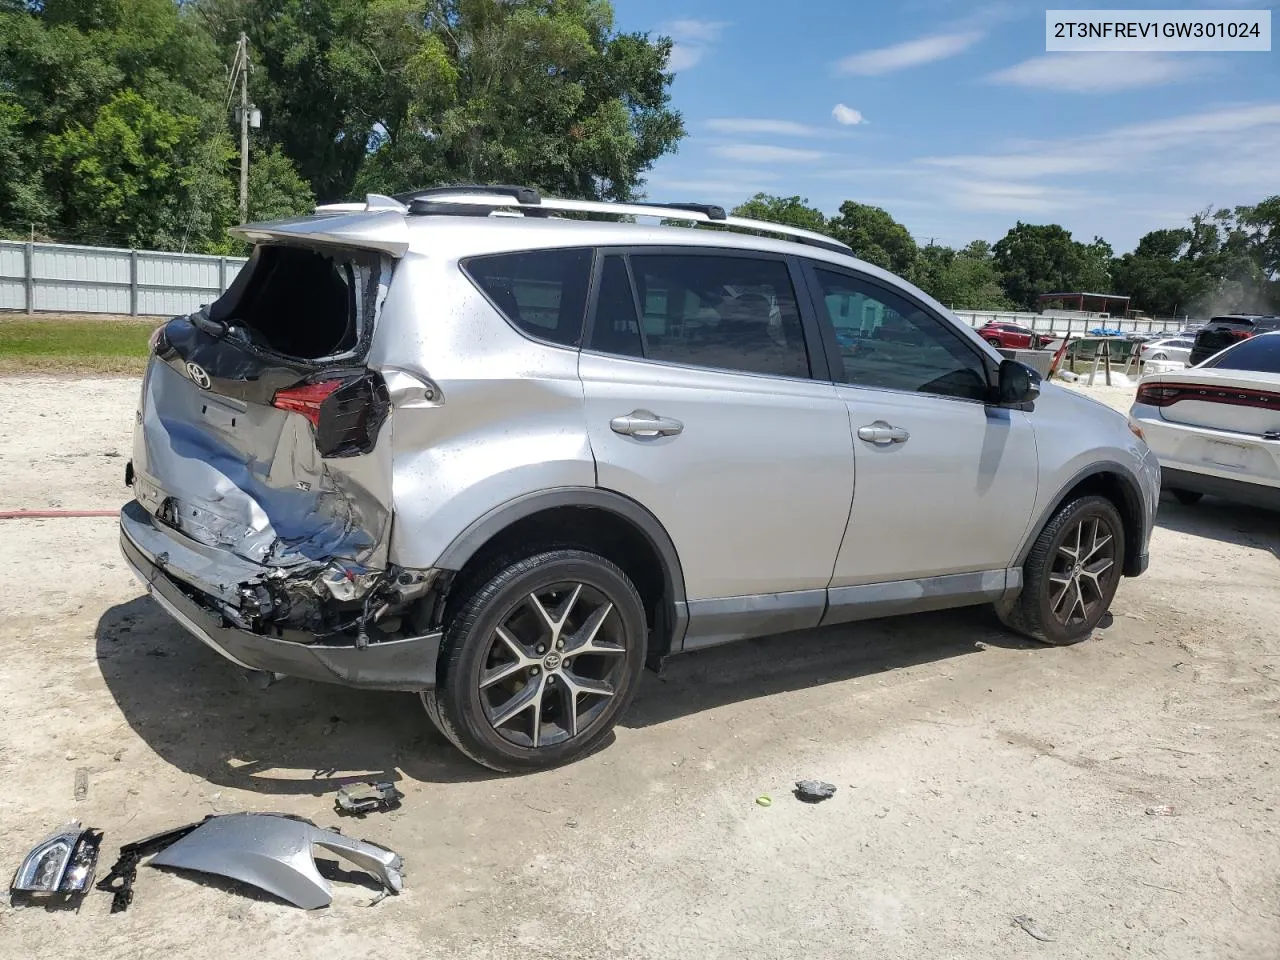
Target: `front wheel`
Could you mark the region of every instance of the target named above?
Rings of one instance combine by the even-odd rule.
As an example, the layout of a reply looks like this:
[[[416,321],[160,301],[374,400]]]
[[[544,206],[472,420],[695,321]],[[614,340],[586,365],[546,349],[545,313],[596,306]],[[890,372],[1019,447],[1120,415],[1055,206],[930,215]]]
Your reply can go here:
[[[987,342],[991,345],[997,349],[1002,348],[1002,344],[1000,340],[996,338],[987,338]]]
[[[1000,613],[1003,621],[1013,629],[1039,641],[1055,645],[1068,645],[1088,638],[1107,611],[1117,589],[1122,570],[1125,545],[1124,525],[1115,506],[1103,496],[1086,496],[1065,505],[1056,512],[1037,538],[1023,567],[1024,581],[1022,593],[1009,611]]]
[[[427,713],[442,733],[472,760],[500,772],[534,771],[578,760],[601,743],[634,696],[645,657],[646,621],[642,601],[626,574],[606,558],[580,550],[557,549],[522,558],[506,557],[460,588],[464,592],[449,619],[437,672],[437,688],[421,694]]]

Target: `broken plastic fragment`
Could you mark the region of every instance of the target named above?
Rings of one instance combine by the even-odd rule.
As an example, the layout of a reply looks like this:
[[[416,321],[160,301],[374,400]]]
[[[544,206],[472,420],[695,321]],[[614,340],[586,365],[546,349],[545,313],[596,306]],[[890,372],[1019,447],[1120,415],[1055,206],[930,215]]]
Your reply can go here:
[[[11,902],[20,902],[34,895],[61,896],[67,899],[79,899],[91,886],[103,833],[97,830],[82,828],[78,821],[72,821],[44,839],[29,852],[16,872],[11,885]]]
[[[796,797],[804,802],[815,803],[820,802],[833,796],[836,791],[835,785],[827,782],[811,780],[796,781],[794,793]]]
[[[152,859],[151,866],[183,869],[224,876],[249,884],[306,910],[328,906],[332,897],[332,885],[319,873],[311,853],[316,845],[341,856],[372,875],[392,894],[402,891],[402,858],[391,850],[369,842],[348,838],[335,831],[320,829],[308,820],[277,814],[243,813],[212,817]]]
[[[345,784],[339,788],[335,800],[335,809],[340,813],[360,816],[373,811],[386,811],[398,808],[404,795],[389,781],[366,781]]]

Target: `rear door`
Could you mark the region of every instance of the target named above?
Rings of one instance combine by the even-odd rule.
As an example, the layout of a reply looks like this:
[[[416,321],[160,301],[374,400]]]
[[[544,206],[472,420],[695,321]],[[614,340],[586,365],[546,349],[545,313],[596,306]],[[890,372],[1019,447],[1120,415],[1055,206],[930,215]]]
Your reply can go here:
[[[814,376],[825,362],[814,331],[805,329],[798,308],[793,264],[778,256],[715,249],[650,248],[600,251],[596,299],[580,361],[588,431],[597,464],[599,485],[633,498],[656,514],[678,549],[690,603],[692,637],[702,601],[787,594],[796,616],[778,623],[793,627],[817,624],[848,514],[854,479],[848,415],[832,384]],[[737,604],[702,606],[705,612],[765,609],[750,598]]]
[[[833,371],[838,395],[848,408],[854,437],[856,480],[853,506],[830,586],[834,589],[862,585],[1006,569],[1027,528],[1037,489],[1036,443],[1026,413],[987,406],[989,371],[983,354],[946,319],[886,284],[850,270],[810,263],[809,275],[822,322],[830,324],[834,335],[852,318],[858,318],[866,340],[856,349],[838,348]]]
[[[387,252],[275,238],[259,245],[226,295],[192,315],[174,318],[162,329],[145,375],[133,461],[135,498],[156,518],[201,544],[224,548],[256,563],[286,566],[341,557],[359,565],[382,566],[389,529],[390,462],[381,439],[389,405],[386,384],[363,364],[395,261]]]

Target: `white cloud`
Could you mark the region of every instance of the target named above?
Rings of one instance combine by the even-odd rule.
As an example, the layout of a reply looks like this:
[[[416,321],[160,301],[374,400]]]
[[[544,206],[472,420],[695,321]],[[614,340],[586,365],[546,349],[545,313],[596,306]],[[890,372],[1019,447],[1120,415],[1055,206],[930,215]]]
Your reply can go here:
[[[1130,173],[1151,165],[1187,170],[1191,161],[1206,160],[1205,154],[1222,136],[1232,135],[1230,150],[1213,150],[1214,160],[1202,168],[1208,171],[1232,157],[1261,157],[1280,132],[1280,102],[1219,108],[1165,119],[1121,126],[1099,134],[1027,143],[1007,152],[981,155],[958,155],[922,158],[921,165],[948,169],[983,179],[1033,180],[1049,177],[1107,172]],[[1269,189],[1261,176],[1256,182],[1259,190]],[[1243,165],[1234,169],[1238,176],[1245,169]],[[1247,169],[1260,169],[1260,164],[1254,163]]]
[[[661,30],[675,40],[696,43],[713,43],[717,41],[728,23],[724,21],[712,21],[689,18],[668,21]]]
[[[718,144],[711,147],[711,152],[725,159],[748,163],[802,162],[816,161],[825,155],[819,151],[760,144]]]
[[[728,24],[723,21],[712,21],[686,18],[667,22],[659,28],[660,33],[670,36],[674,42],[666,68],[674,73],[689,69],[699,63],[719,39],[723,31]]]
[[[736,134],[771,134],[785,136],[812,136],[821,132],[816,128],[790,120],[762,118],[714,118],[706,121],[706,126],[711,130],[719,133]]]
[[[836,69],[839,74],[870,76],[879,75],[952,57],[962,52],[983,38],[984,33],[976,29],[957,32],[933,35],[887,47],[850,55],[837,62]]]
[[[1210,69],[1210,64],[1203,60],[1190,59],[1184,55],[1172,55],[1153,53],[1054,53],[1027,60],[1008,68],[991,73],[986,79],[996,83],[1069,92],[1092,93],[1107,93],[1187,81],[1201,76]]]
[[[706,49],[700,46],[690,46],[677,43],[672,46],[668,60],[667,69],[672,72],[679,72],[693,67],[702,59]]]
[[[839,123],[843,125],[854,125],[861,124],[866,122],[861,112],[855,109],[849,107],[842,103],[837,103],[832,110],[832,117]]]
[[[1034,184],[958,179],[947,181],[945,188],[956,209],[974,211],[1003,212],[1017,215],[1050,213],[1080,206],[1090,201],[1091,197],[1082,191]]]

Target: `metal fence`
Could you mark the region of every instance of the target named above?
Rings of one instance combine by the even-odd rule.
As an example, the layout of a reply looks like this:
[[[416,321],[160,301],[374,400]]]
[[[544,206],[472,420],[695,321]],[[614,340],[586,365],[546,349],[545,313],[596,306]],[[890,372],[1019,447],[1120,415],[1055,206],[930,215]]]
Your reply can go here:
[[[0,241],[0,310],[76,312],[154,316],[172,316],[193,311],[217,298],[234,279],[246,258],[41,243]]]
[[[975,329],[989,323],[1015,323],[1036,330],[1071,336],[1085,335],[1096,329],[1120,330],[1126,333],[1153,333],[1167,330],[1174,332],[1180,331],[1192,323],[1190,317],[1122,318],[1103,314],[1069,311],[1048,311],[1044,313],[955,310],[955,315]]]

